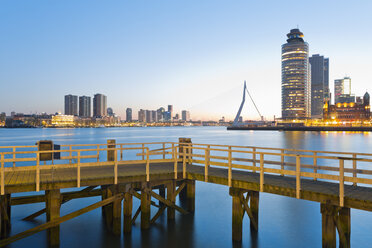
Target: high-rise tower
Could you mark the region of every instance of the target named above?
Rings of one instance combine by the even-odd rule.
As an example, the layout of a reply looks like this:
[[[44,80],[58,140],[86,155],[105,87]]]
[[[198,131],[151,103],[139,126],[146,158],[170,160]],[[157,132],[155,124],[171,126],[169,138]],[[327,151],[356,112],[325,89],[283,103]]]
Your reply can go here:
[[[311,66],[311,118],[321,118],[323,115],[323,106],[325,101],[329,100],[329,59],[319,55],[320,54],[315,54],[309,58],[309,62]]]
[[[286,43],[282,45],[282,119],[301,119],[310,117],[311,111],[311,104],[310,100],[311,98],[310,69],[308,55],[308,44],[303,39],[303,33],[298,29],[292,29],[287,35],[288,38]]]
[[[65,95],[65,115],[73,115],[77,116],[78,114],[78,97],[70,94],[71,95]]]
[[[91,97],[85,96],[80,96],[79,99],[79,116],[84,118],[91,117]]]
[[[96,117],[103,117],[107,115],[107,98],[105,95],[101,94],[95,94],[93,100],[93,116]]]

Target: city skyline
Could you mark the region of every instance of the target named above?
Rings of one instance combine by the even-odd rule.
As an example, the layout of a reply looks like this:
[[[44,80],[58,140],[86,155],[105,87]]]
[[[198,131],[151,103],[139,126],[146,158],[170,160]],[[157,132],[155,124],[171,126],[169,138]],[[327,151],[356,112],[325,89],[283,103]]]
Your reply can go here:
[[[274,115],[280,117],[280,45],[285,42],[285,33],[299,25],[310,45],[309,55],[321,54],[330,59],[329,88],[333,89],[334,80],[349,76],[353,79],[353,93],[360,96],[370,89],[368,70],[371,66],[371,52],[366,48],[372,39],[372,35],[367,32],[371,18],[367,10],[372,6],[368,1],[351,4],[345,1],[334,3],[317,1],[311,4],[297,3],[295,7],[290,4],[279,13],[276,7],[285,3],[255,3],[237,2],[233,4],[218,2],[197,3],[198,9],[179,3],[149,3],[145,5],[136,3],[119,3],[110,5],[92,1],[87,6],[83,3],[45,3],[41,5],[25,2],[25,8],[18,8],[21,3],[1,2],[0,21],[8,24],[2,27],[4,36],[0,64],[3,69],[0,78],[6,88],[0,92],[0,112],[63,112],[63,94],[90,95],[100,92],[108,97],[107,106],[112,107],[124,120],[126,108],[141,109],[154,109],[172,103],[177,113],[184,109],[190,110],[196,119],[218,119],[223,117],[232,120],[239,106],[242,86],[244,79],[262,114],[269,119]],[[252,105],[247,104],[242,114],[244,118],[259,119]],[[359,13],[351,18],[337,18],[351,13]],[[72,17],[68,22],[62,22],[67,13]],[[293,11],[299,8],[307,9],[306,13]],[[268,96],[275,105],[266,104]],[[327,22],[321,19],[315,16],[327,16]],[[220,13],[226,14],[226,18],[220,19]],[[101,18],[94,18],[98,13]]]

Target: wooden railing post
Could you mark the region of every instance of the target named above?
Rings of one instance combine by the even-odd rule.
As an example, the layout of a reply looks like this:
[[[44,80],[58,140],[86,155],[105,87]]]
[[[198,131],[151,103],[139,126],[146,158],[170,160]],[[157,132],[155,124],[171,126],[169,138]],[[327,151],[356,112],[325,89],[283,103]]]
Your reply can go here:
[[[231,187],[232,187],[232,155],[231,146],[229,146],[228,149],[229,149],[228,154],[228,167],[229,165],[228,170],[228,186]]]
[[[256,148],[254,148],[256,147],[252,148],[253,153],[252,154],[252,160],[253,160],[252,164],[255,168],[256,166],[256,161],[255,163],[256,159]],[[256,172],[256,168],[255,169],[254,167],[253,172]]]
[[[80,173],[80,151],[78,151],[77,154],[77,187],[80,188],[80,176],[81,178]]]
[[[172,159],[174,159],[174,143],[172,143]]]
[[[97,145],[97,162],[99,162],[99,160],[100,150],[99,152],[100,147],[101,146]]]
[[[69,155],[70,159],[69,160],[69,164],[72,164],[72,158],[71,160],[72,155],[72,151],[70,150],[72,150],[72,146],[70,144],[69,146]]]
[[[37,155],[36,160],[37,164],[36,165],[36,191],[40,191],[40,166],[39,168],[40,164],[40,151],[37,151]]]
[[[340,203],[339,203],[342,208],[344,205],[344,161],[345,160],[341,159],[339,161],[339,199]]]
[[[177,146],[176,148],[173,144],[173,151],[174,167],[174,179],[177,179],[178,169],[178,165],[177,150]]]
[[[13,167],[16,167],[16,161],[15,163],[16,155],[16,147],[13,147],[13,161],[14,159],[13,163]]]
[[[146,181],[148,182],[150,178],[150,174],[149,163],[149,149],[150,148],[146,147]]]
[[[300,155],[297,155],[296,158],[296,198],[299,199],[300,199],[300,195],[301,185],[300,181],[301,165],[301,159]]]
[[[120,159],[122,162],[123,158],[123,145],[120,145]]]
[[[5,154],[3,152],[1,155],[0,153],[1,159],[1,195],[4,195],[5,194],[5,190],[4,179],[5,178],[4,171],[4,158]]]
[[[209,144],[205,150],[205,182],[208,182],[208,171],[209,167],[210,153],[210,147]]]
[[[284,168],[284,163],[285,159],[284,154],[284,149],[281,149],[281,169],[283,172]],[[283,173],[282,171],[281,176],[284,176],[284,172]]]
[[[163,154],[163,158],[164,160],[166,156],[165,149],[165,143],[162,143],[163,152],[162,156]]]
[[[314,181],[318,180],[317,179],[317,175],[316,177],[317,171],[317,152],[314,152],[313,155],[313,159],[314,173]]]
[[[115,148],[114,153],[114,184],[117,184],[118,182],[118,163],[117,159],[118,161],[117,156],[117,148]]]
[[[357,159],[356,161],[357,157],[357,154],[353,154],[353,178],[356,179],[357,177]],[[357,186],[357,182],[353,182],[353,185],[356,186]]]
[[[263,192],[264,190],[264,154],[262,153],[260,153],[260,192]]]
[[[179,157],[182,161],[183,165],[183,177],[185,180],[186,176],[186,168],[187,156],[187,152],[188,148],[187,148],[191,142],[191,138],[180,137],[179,140],[179,150],[178,148]],[[165,151],[164,147],[165,147],[163,142],[163,151]]]
[[[142,144],[142,160],[144,160],[145,144]]]
[[[183,152],[182,160],[183,166],[183,179],[187,178],[186,177],[186,150],[184,147]]]

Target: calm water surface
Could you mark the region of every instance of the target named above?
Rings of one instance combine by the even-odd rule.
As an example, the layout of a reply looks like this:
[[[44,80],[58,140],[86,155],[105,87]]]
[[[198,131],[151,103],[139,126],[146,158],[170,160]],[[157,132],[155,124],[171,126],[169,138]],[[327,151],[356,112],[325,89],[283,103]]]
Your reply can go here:
[[[259,231],[256,237],[250,235],[249,221],[245,215],[243,226],[243,240],[241,244],[233,244],[231,236],[231,198],[228,193],[228,187],[200,182],[196,183],[196,210],[194,215],[182,216],[176,212],[176,219],[174,223],[167,223],[166,214],[160,217],[154,225],[147,231],[140,231],[139,218],[133,227],[131,235],[116,237],[106,230],[101,214],[101,210],[97,209],[61,224],[61,247],[87,247],[91,248],[100,247],[321,247],[321,223],[320,204],[313,202],[264,193],[260,193]],[[33,145],[37,140],[50,139],[59,144],[106,143],[106,139],[115,139],[119,142],[136,142],[177,141],[179,137],[191,137],[193,142],[221,144],[263,146],[270,147],[361,152],[372,153],[372,133],[341,133],[245,131],[227,131],[222,127],[173,127],[171,128],[107,128],[85,129],[0,129],[0,146],[9,145]],[[352,247],[372,247],[372,213],[358,210],[351,209],[351,239]],[[44,204],[35,204],[12,207],[12,225],[11,236],[45,222],[45,215],[40,216],[33,222],[25,222],[20,219],[43,208]],[[10,247],[47,247],[45,231],[13,243]],[[61,209],[61,216],[98,201],[99,197],[73,200],[63,205]],[[139,201],[134,199],[134,211],[139,205]],[[153,215],[157,209],[152,209]]]

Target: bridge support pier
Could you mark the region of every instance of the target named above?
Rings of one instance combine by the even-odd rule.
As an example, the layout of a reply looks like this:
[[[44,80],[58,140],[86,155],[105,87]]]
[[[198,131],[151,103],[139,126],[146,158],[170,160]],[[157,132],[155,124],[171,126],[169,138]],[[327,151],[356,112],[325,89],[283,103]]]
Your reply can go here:
[[[339,237],[339,247],[346,248],[350,248],[350,234],[351,230],[350,213],[350,208],[341,207],[341,208],[333,205],[321,203],[322,225],[322,247],[327,248],[336,247],[336,230],[338,231]]]
[[[123,211],[124,216],[124,220],[123,227],[124,233],[129,233],[131,232],[132,222],[132,214],[133,202],[133,198],[132,194],[129,193],[130,188],[128,187],[127,187],[124,194]]]
[[[176,184],[175,180],[171,180],[167,185],[167,200],[170,200],[174,205],[175,203],[175,198]],[[170,207],[168,207],[167,210],[167,216],[168,220],[174,220],[175,218],[175,209]]]
[[[195,211],[195,180],[187,180],[186,190],[187,204],[187,211],[191,213],[194,213]]]
[[[121,198],[117,198],[112,204],[112,217],[113,215],[112,224],[112,228],[113,234],[118,235],[122,234],[121,233],[121,204],[122,200]],[[119,189],[118,185],[113,185],[110,187],[111,195],[112,196],[113,196],[119,193]]]
[[[45,192],[46,214],[47,222],[48,222],[60,217],[60,212],[61,200],[62,200],[60,191],[59,189],[57,190],[46,190]],[[60,227],[58,224],[57,226],[49,228],[47,231],[48,242],[50,247],[58,247],[60,243]]]
[[[232,237],[233,241],[241,241],[242,239],[242,224],[244,209],[243,211],[243,206],[240,199],[241,191],[240,189],[232,188],[230,188],[229,193],[232,197]]]
[[[147,192],[152,190],[149,184],[147,183],[143,183],[141,189],[141,229],[147,229],[150,227],[151,207],[151,195]]]
[[[8,237],[10,231],[11,225],[11,194],[0,195],[0,238],[2,239]]]
[[[166,195],[166,190],[164,185],[160,185],[159,188],[159,195],[163,198],[165,199]],[[163,206],[164,204],[163,202],[159,201],[158,204],[159,202],[159,206]]]
[[[254,231],[258,231],[255,229],[258,228],[258,224],[259,208],[259,192],[257,191],[249,191],[248,193],[250,197],[250,209],[252,213],[252,216],[255,222],[256,224],[257,222],[257,227],[253,224],[253,221],[250,221],[250,228],[251,232]]]

